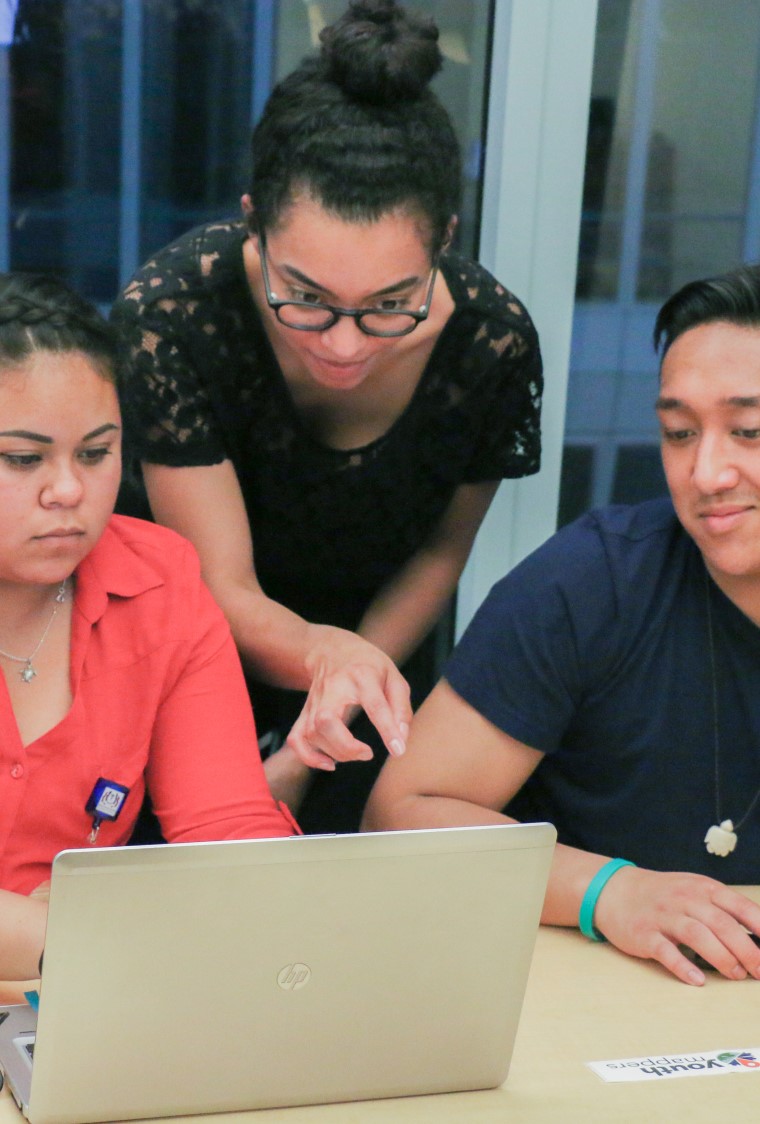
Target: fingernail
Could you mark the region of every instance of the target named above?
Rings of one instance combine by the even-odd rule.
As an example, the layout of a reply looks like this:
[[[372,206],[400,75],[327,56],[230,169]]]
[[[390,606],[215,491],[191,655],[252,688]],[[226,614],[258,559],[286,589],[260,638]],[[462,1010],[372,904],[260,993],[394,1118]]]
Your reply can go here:
[[[688,974],[689,983],[690,982],[696,985],[702,985],[705,980],[703,973],[697,969],[692,969]]]
[[[391,741],[390,746],[391,753],[395,756],[400,756],[404,754],[406,747],[404,743],[399,739],[395,739]]]
[[[731,974],[733,978],[738,980],[745,979],[747,974],[745,969],[741,965],[737,965],[733,970]]]
[[[407,722],[403,721],[399,723],[399,728],[404,739],[406,739],[408,736],[410,728]]]

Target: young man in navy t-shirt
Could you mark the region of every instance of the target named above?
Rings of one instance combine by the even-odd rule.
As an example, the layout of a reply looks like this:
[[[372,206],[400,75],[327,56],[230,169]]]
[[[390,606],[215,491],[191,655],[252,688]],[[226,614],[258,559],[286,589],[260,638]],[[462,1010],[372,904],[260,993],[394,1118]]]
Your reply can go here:
[[[760,267],[746,267],[721,277],[688,284],[665,303],[656,321],[655,342],[662,355],[658,413],[670,499],[595,511],[562,530],[494,587],[414,721],[407,755],[386,765],[370,799],[363,826],[377,829],[544,819],[557,824],[559,841],[543,915],[545,924],[578,925],[592,939],[607,939],[630,955],[656,959],[685,983],[702,984],[705,976],[680,946],[699,954],[728,978],[760,977],[760,951],[746,931],[760,934],[760,907],[726,885],[760,881]]]

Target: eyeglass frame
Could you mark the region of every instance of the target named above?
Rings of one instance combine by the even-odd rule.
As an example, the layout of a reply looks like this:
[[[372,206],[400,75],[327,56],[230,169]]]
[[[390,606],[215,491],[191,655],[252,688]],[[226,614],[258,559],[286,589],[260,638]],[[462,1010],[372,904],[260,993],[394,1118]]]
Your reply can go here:
[[[438,273],[440,254],[434,256],[431,273],[425,300],[419,310],[391,310],[371,308],[354,309],[335,306],[324,303],[317,305],[305,301],[281,300],[275,297],[273,293],[266,259],[267,255],[265,235],[259,231],[259,253],[267,303],[274,312],[279,324],[297,331],[316,332],[329,331],[341,317],[352,317],[362,333],[375,338],[400,338],[410,334],[429,316],[435,282]],[[280,309],[286,305],[323,310],[330,313],[332,318],[325,324],[311,326],[289,324],[280,317]],[[362,317],[367,315],[390,316],[404,315],[413,321],[410,327],[401,331],[381,332],[371,330],[362,324]]]

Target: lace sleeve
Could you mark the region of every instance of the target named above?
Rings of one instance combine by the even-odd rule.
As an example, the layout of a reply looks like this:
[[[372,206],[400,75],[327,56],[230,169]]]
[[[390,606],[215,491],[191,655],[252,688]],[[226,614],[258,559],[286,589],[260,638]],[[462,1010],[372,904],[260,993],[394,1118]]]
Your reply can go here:
[[[541,398],[543,388],[542,363],[538,339],[527,312],[520,305],[521,315],[515,327],[505,332],[502,324],[500,335],[491,335],[487,341],[490,357],[488,375],[483,379],[479,394],[480,436],[466,472],[467,482],[520,477],[536,473],[540,466],[541,440],[540,430]],[[498,358],[493,360],[494,351]]]
[[[198,335],[198,302],[169,297],[146,303],[143,292],[152,282],[141,278],[135,280],[113,306],[111,318],[119,333],[119,376],[126,438],[131,454],[151,463],[179,466],[209,465],[219,463],[228,455],[216,422],[211,402],[199,370],[202,352],[193,338]]]

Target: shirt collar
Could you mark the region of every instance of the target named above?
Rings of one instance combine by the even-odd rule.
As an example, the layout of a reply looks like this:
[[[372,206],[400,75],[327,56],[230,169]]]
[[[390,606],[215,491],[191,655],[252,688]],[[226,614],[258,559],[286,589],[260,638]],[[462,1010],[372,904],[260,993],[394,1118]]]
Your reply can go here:
[[[125,531],[130,521],[126,517],[114,516],[110,520],[97,544],[76,570],[76,607],[91,624],[104,615],[109,596],[131,598],[164,584],[164,578],[148,563],[130,548]]]

